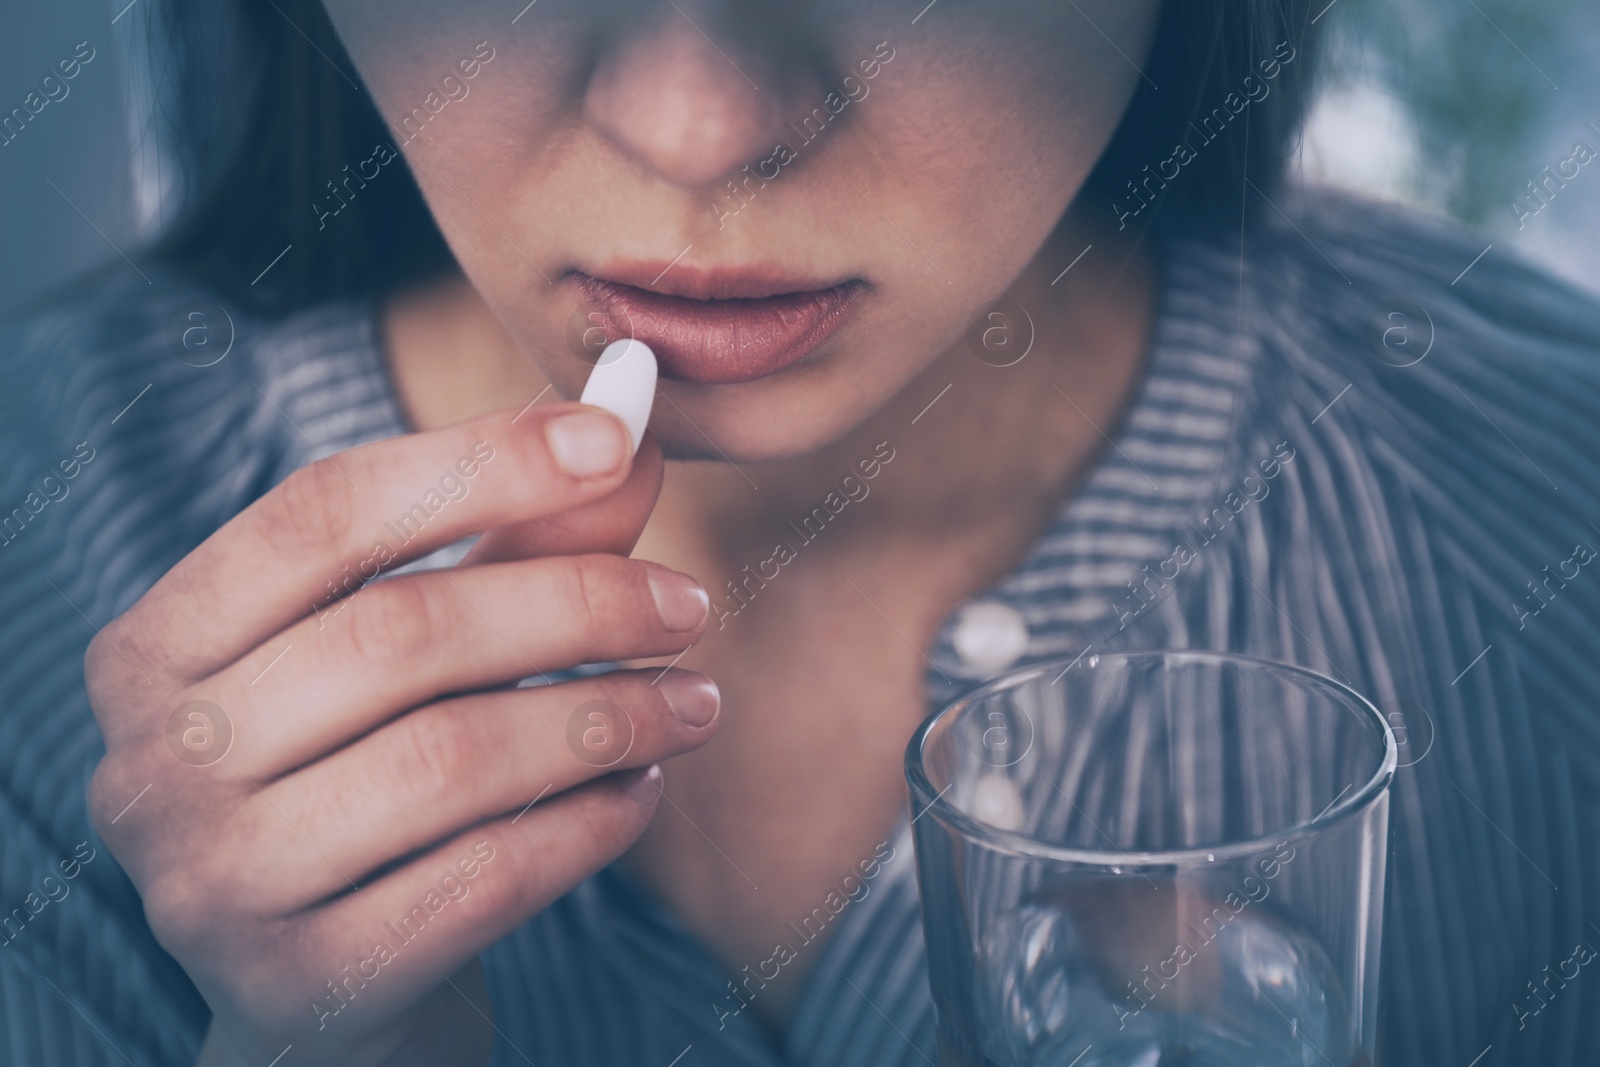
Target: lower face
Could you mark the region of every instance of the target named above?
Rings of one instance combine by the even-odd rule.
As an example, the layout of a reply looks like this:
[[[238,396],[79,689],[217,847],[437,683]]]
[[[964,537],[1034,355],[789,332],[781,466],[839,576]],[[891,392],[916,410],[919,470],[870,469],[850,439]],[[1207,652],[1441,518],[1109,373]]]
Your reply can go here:
[[[463,270],[512,336],[560,391],[575,398],[605,341],[631,334],[657,350],[663,376],[652,427],[669,455],[765,461],[810,453],[861,425],[952,345],[982,308],[1010,287],[1059,222],[1112,134],[1140,77],[1129,57],[1142,57],[1152,34],[1159,0],[999,0],[985,5],[844,0],[748,8],[730,0],[538,0],[519,13],[500,2],[327,0],[330,15]]]

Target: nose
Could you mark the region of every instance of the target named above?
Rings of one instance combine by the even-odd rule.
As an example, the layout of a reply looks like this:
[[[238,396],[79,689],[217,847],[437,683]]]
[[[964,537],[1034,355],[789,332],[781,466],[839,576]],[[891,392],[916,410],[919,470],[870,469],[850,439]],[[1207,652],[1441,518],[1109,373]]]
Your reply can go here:
[[[679,0],[652,12],[648,24],[608,43],[601,52],[587,87],[582,113],[588,124],[664,180],[689,189],[711,186],[752,159],[768,155],[782,136],[784,118],[794,100],[809,91],[820,99],[822,79],[791,47],[750,34],[728,32],[707,7]]]

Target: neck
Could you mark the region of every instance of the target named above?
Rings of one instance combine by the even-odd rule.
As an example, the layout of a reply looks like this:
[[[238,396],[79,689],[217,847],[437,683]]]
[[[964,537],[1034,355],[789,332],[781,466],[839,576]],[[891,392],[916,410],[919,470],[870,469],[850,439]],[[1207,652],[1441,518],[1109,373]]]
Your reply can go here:
[[[1002,351],[982,361],[961,337],[864,424],[822,450],[778,462],[742,465],[697,461],[670,462],[660,503],[639,546],[639,554],[700,575],[715,596],[784,543],[817,559],[840,559],[891,547],[920,550],[987,539],[973,535],[998,524],[1016,530],[1005,542],[1031,540],[1103,448],[1133,388],[1147,343],[1154,288],[1150,258],[1116,232],[1091,230],[1068,217],[1001,298],[1027,310],[1035,338],[1024,359],[1008,367]],[[392,299],[384,318],[385,341],[402,405],[414,427],[442,426],[505,405],[508,397],[531,400],[550,384],[522,353],[464,279],[456,276]],[[980,588],[1015,560],[974,564],[961,587]],[[992,319],[995,330],[1008,329],[1013,347],[1029,328],[1014,315],[1009,323]],[[1093,247],[1063,278],[1062,269],[1092,243]]]

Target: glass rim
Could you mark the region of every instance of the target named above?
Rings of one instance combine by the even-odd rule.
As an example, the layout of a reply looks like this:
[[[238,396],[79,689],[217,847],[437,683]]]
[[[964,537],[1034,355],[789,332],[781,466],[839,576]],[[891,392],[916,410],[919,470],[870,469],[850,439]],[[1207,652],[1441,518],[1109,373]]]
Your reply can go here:
[[[1014,689],[1059,668],[1063,674],[1084,656],[1054,658],[1000,674],[929,715],[912,735],[905,752],[905,774],[913,797],[922,807],[912,821],[929,813],[965,838],[990,849],[1017,857],[1104,867],[1148,868],[1217,862],[1251,856],[1322,833],[1371,805],[1387,791],[1398,765],[1398,748],[1393,730],[1374,704],[1348,685],[1302,666],[1234,653],[1179,649],[1155,649],[1097,654],[1093,659],[1191,661],[1265,668],[1295,676],[1309,688],[1330,691],[1351,701],[1355,710],[1380,728],[1384,752],[1375,772],[1354,792],[1347,790],[1321,814],[1268,835],[1200,847],[1142,851],[1088,849],[1056,844],[990,824],[971,816],[943,797],[949,789],[935,790],[923,766],[922,756],[928,737],[941,722],[998,693]]]

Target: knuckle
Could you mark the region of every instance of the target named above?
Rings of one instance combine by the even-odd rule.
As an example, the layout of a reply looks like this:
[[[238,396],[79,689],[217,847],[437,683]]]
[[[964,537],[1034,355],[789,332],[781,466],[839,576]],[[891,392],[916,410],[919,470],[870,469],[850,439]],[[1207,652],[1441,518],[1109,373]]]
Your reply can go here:
[[[263,532],[267,541],[291,555],[310,549],[345,545],[351,535],[355,519],[355,508],[345,476],[332,459],[322,459],[295,470],[281,483],[275,497],[262,513]]]
[[[652,724],[664,723],[670,726],[679,722],[670,707],[660,686],[651,683],[663,673],[658,668],[635,671],[613,671],[597,679],[600,696],[629,714],[632,726],[642,729],[645,736],[640,740],[647,743],[662,732],[659,727],[652,729]]]
[[[478,862],[477,873],[469,882],[475,908],[486,914],[503,916],[528,912],[542,906],[541,886],[549,871],[540,868],[531,850],[517,848],[505,835],[486,827],[482,834],[474,839],[467,852]],[[492,860],[484,861],[483,855],[489,855]]]
[[[593,626],[600,618],[600,587],[604,580],[598,561],[585,557],[577,557],[572,560],[570,571],[570,602],[573,608],[588,625]]]
[[[454,785],[477,778],[483,769],[471,731],[454,729],[444,715],[415,713],[398,724],[389,770],[400,784],[419,800],[426,802],[435,800]]]
[[[608,591],[618,586],[628,561],[599,555],[567,557],[557,596],[567,616],[579,622],[586,633],[593,634],[599,631],[610,614],[607,605],[615,600],[614,594],[608,596]]]
[[[598,696],[628,709],[649,708],[658,695],[656,690],[650,683],[661,671],[646,669],[612,670],[587,680],[594,688]]]
[[[147,681],[137,664],[141,662],[154,671],[154,660],[142,650],[138,633],[124,621],[127,616],[119,616],[97,632],[87,645],[83,659],[84,678],[91,709],[105,727],[107,714],[126,704],[126,694],[145,689]]]
[[[92,828],[104,840],[109,840],[112,834],[112,822],[121,810],[119,804],[126,804],[128,774],[123,770],[121,761],[109,755],[101,759],[91,775],[87,791],[87,806]]]
[[[111,643],[119,627],[117,620],[113,620],[93,636],[89,642],[84,655],[84,668],[86,680],[92,690],[99,683],[108,677],[113,667],[111,660],[115,653]]]
[[[384,581],[350,599],[348,610],[349,618],[346,634],[352,652],[358,657],[382,664],[414,665],[434,647],[434,614],[436,610],[426,584],[402,578]]]
[[[84,654],[83,667],[86,686],[91,708],[98,714],[110,704],[109,698],[113,691],[113,679],[119,671],[120,658],[112,645],[113,637],[108,636],[116,625],[115,620],[91,639]]]
[[[230,899],[213,891],[209,881],[198,872],[185,867],[168,869],[150,880],[142,889],[145,917],[156,940],[172,954],[182,957],[212,928],[215,919],[216,901]]]

